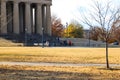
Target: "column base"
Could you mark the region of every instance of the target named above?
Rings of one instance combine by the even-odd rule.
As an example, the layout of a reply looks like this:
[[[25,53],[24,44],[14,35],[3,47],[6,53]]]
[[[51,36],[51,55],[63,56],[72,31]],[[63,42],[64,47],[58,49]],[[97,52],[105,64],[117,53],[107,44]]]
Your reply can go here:
[[[38,44],[43,42],[41,41],[43,40],[45,44],[46,41],[49,41],[50,45],[51,44],[56,41],[55,40],[56,38],[48,35],[46,34],[42,35],[38,34],[0,34],[0,37],[10,40],[16,43],[22,43],[27,45],[28,46],[36,46],[33,44],[38,43]],[[43,38],[45,39],[42,39]]]

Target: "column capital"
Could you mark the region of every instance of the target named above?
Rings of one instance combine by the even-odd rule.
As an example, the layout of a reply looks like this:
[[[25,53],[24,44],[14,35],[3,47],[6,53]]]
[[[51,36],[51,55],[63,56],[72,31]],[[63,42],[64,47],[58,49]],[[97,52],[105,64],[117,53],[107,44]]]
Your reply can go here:
[[[48,4],[45,5],[47,6],[51,6],[53,4],[50,3]]]
[[[44,4],[40,3],[37,3],[37,6],[42,6]]]
[[[19,4],[19,1],[14,1],[14,4]]]
[[[25,2],[25,4],[29,5],[33,4],[30,2]]]
[[[1,0],[2,3],[3,1],[3,3],[7,1],[5,0]]]

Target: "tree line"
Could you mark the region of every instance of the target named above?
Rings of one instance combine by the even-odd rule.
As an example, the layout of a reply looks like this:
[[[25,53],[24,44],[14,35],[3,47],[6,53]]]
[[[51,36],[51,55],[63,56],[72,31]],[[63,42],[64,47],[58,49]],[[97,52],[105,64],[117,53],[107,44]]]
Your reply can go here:
[[[76,21],[71,21],[71,23],[70,24],[66,23],[65,27],[61,22],[61,19],[56,17],[54,14],[52,17],[52,36],[59,37],[73,38],[83,38],[84,31],[83,30],[83,26]]]
[[[61,19],[54,15],[52,17],[52,35],[56,37],[60,37],[71,38],[86,38],[84,35],[84,30],[82,25],[76,21],[71,21],[69,25],[67,22],[65,26],[61,23]],[[112,21],[112,25],[111,25],[109,30],[106,31],[106,28],[98,26],[94,26],[90,27],[89,31],[88,29],[89,33],[89,38],[92,40],[98,41],[102,41],[105,42],[106,40],[106,36],[104,36],[108,33],[110,34],[107,41],[109,43],[118,42],[120,45],[120,17],[118,17],[113,23]]]

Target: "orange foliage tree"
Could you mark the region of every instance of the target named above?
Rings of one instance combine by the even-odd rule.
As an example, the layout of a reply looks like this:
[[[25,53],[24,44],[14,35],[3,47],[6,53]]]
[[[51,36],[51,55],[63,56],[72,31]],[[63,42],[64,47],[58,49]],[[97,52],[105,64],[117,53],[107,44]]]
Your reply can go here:
[[[53,17],[52,15],[52,35],[56,37],[62,37],[64,29],[63,24],[62,26],[61,20],[54,15]]]
[[[113,24],[112,28],[113,30],[113,34],[112,35],[116,42],[117,41],[119,44],[120,46],[120,18],[119,20],[120,16]]]

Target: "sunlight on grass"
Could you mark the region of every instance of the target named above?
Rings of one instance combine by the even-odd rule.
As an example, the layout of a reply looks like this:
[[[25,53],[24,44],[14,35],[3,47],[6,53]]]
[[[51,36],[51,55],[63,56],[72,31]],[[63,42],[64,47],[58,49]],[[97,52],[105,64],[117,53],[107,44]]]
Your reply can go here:
[[[103,48],[48,48],[32,47],[0,47],[0,61],[18,61],[35,62],[54,62],[71,63],[105,63],[105,49]],[[115,63],[119,64],[120,62],[120,49],[118,48],[109,48],[109,59],[110,63]]]
[[[11,41],[0,37],[0,47],[10,47],[15,46],[13,47],[17,46],[15,47],[19,46],[23,46],[23,43],[15,43]]]

